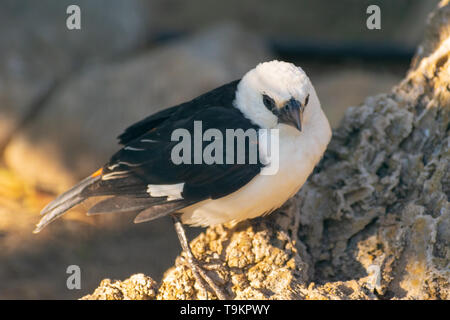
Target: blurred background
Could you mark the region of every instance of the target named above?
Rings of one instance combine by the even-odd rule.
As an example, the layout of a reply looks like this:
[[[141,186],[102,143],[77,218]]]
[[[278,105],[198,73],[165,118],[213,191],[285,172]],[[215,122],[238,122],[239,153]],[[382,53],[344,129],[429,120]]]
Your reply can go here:
[[[333,126],[337,126],[347,107],[360,105],[367,96],[388,92],[404,77],[422,34],[427,16],[439,0],[371,0],[312,1],[300,0],[231,0],[227,1],[139,0],[83,0],[2,0],[0,4],[0,299],[76,299],[92,291],[103,278],[123,279],[134,273],[143,272],[158,281],[180,251],[179,244],[170,219],[161,219],[152,223],[135,225],[131,215],[85,217],[85,206],[80,206],[36,235],[31,233],[39,218],[39,210],[55,196],[105,163],[110,155],[118,149],[116,138],[128,125],[156,111],[193,98],[220,85],[241,77],[259,62],[276,59],[294,62],[305,70],[315,86],[323,107]],[[66,267],[76,264],[81,268],[81,290],[68,290],[66,284]],[[369,30],[366,26],[367,6],[377,4],[381,10],[381,30]],[[67,30],[67,6],[77,4],[81,10],[81,30]],[[189,228],[189,236],[194,237],[200,229]]]

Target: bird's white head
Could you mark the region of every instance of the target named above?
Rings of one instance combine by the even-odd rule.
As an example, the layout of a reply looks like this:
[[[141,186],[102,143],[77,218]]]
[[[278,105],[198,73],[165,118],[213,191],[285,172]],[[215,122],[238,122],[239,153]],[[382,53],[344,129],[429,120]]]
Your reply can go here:
[[[258,125],[264,128],[273,128],[280,123],[285,123],[297,128],[300,131],[304,130],[313,119],[316,113],[323,114],[321,108],[320,103],[313,86],[304,71],[300,68],[291,63],[274,60],[273,61],[261,63],[251,70],[243,77],[238,86],[236,95],[235,106],[248,118]]]

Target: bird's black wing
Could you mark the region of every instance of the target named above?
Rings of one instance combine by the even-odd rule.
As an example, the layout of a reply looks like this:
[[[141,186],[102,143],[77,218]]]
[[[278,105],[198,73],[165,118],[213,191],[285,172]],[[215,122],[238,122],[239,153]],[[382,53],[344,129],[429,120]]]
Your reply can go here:
[[[222,143],[224,154],[223,163],[206,164],[203,162],[199,164],[195,163],[195,134],[194,123],[201,124],[201,134],[210,129],[218,130],[226,140],[226,130],[241,130],[245,132],[250,129],[257,133],[258,127],[249,120],[237,109],[232,106],[234,98],[237,81],[210,92],[178,107],[171,108],[149,117],[127,129],[120,137],[125,146],[112,157],[102,170],[102,178],[83,190],[83,196],[112,195],[116,197],[104,201],[91,208],[90,213],[95,213],[134,210],[138,211],[150,207],[145,212],[146,219],[137,219],[137,221],[146,221],[172,212],[206,199],[217,199],[240,189],[258,174],[263,166],[259,162],[257,134],[251,135],[245,140],[245,162],[237,163],[237,143],[233,143],[234,162],[228,164],[225,157],[226,143]],[[172,138],[172,132],[181,128],[190,134],[191,157],[188,163],[175,164],[172,158],[172,149],[181,142]],[[166,196],[154,197],[149,192],[149,186],[167,186],[183,184],[180,198],[172,199]],[[249,154],[256,151],[256,161],[250,162],[254,157]],[[199,152],[203,152],[203,148],[211,142],[207,141],[201,147]]]
[[[245,160],[242,165],[236,161],[236,146],[234,142],[235,161],[230,164],[225,163],[203,164],[186,163],[176,164],[171,159],[172,150],[180,141],[172,141],[172,133],[177,129],[185,129],[194,138],[194,125],[196,121],[201,121],[203,133],[212,128],[220,131],[225,138],[227,129],[246,131],[253,128],[255,132],[259,128],[249,120],[237,109],[233,106],[238,80],[206,93],[189,102],[158,112],[127,128],[119,138],[124,147],[116,153],[104,167],[54,200],[40,212],[44,216],[37,226],[35,233],[39,231],[66,211],[90,197],[101,196],[111,197],[98,203],[88,211],[93,214],[99,213],[132,211],[141,212],[135,220],[137,222],[147,221],[173,212],[203,200],[219,198],[238,190],[256,176],[263,166],[259,161],[257,136],[246,140],[245,151]],[[154,196],[149,193],[149,185],[156,186],[181,185],[180,196],[174,199],[162,195]],[[251,157],[249,153],[256,149],[257,162],[248,163]],[[194,160],[195,149],[190,160]]]
[[[102,178],[85,189],[83,193],[87,196],[112,195],[119,198],[108,199],[91,208],[90,213],[95,213],[117,211],[127,211],[127,208],[139,210],[151,206],[150,214],[146,209],[146,221],[180,209],[206,199],[216,199],[232,193],[245,185],[259,173],[262,167],[259,161],[258,150],[257,127],[242,115],[240,111],[234,108],[215,106],[201,109],[195,113],[185,118],[176,117],[176,113],[145,134],[135,139],[129,143],[112,157],[108,164],[103,167]],[[196,122],[202,126],[200,134],[210,129],[214,129],[221,133],[224,140],[226,139],[226,129],[236,130],[241,128],[244,132],[251,128],[255,134],[248,137],[245,141],[245,158],[244,163],[237,163],[237,143],[233,143],[234,160],[228,164],[225,157],[226,149],[226,143],[222,144],[224,152],[223,163],[195,164],[195,138],[194,127]],[[187,142],[191,149],[191,156],[187,163],[175,164],[172,158],[172,150],[180,141],[172,141],[172,133],[177,129],[182,129],[189,133],[192,140]],[[166,196],[153,197],[149,192],[149,186],[170,186],[183,184],[180,191],[181,197],[173,200]],[[256,161],[251,162],[250,152],[256,152]],[[211,142],[204,142],[200,149],[202,153],[205,146]]]
[[[240,80],[236,80],[208,92],[188,102],[183,103],[179,105],[171,107],[151,115],[136,123],[127,128],[118,138],[120,144],[124,145],[141,136],[153,129],[172,117],[180,119],[188,117],[199,110],[215,106],[232,107],[232,103],[234,99],[237,86]]]

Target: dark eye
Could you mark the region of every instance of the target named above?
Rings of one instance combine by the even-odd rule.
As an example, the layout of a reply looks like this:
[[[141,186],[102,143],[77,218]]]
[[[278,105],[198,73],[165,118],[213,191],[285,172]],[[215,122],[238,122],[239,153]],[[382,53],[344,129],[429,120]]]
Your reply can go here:
[[[275,102],[272,98],[267,95],[264,94],[263,97],[263,102],[266,107],[267,108],[271,111],[275,109]]]
[[[305,108],[307,104],[308,104],[309,100],[309,94],[308,94],[305,99],[304,106]]]

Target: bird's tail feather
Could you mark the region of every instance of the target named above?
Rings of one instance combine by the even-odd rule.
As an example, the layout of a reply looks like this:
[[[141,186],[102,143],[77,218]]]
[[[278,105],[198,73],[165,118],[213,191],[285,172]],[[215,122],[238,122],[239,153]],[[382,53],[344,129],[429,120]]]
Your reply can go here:
[[[165,202],[165,198],[138,198],[130,196],[115,196],[99,202],[93,206],[88,210],[88,215],[93,215],[109,213],[115,213],[141,211],[149,207],[149,206]]]
[[[87,187],[91,185],[100,179],[100,176],[90,176],[80,182],[72,188],[59,196],[54,200],[47,205],[41,212],[43,216],[37,225],[33,233],[38,233],[46,226],[53,221],[70,209],[76,205],[84,201],[88,197],[82,194],[83,190]]]

